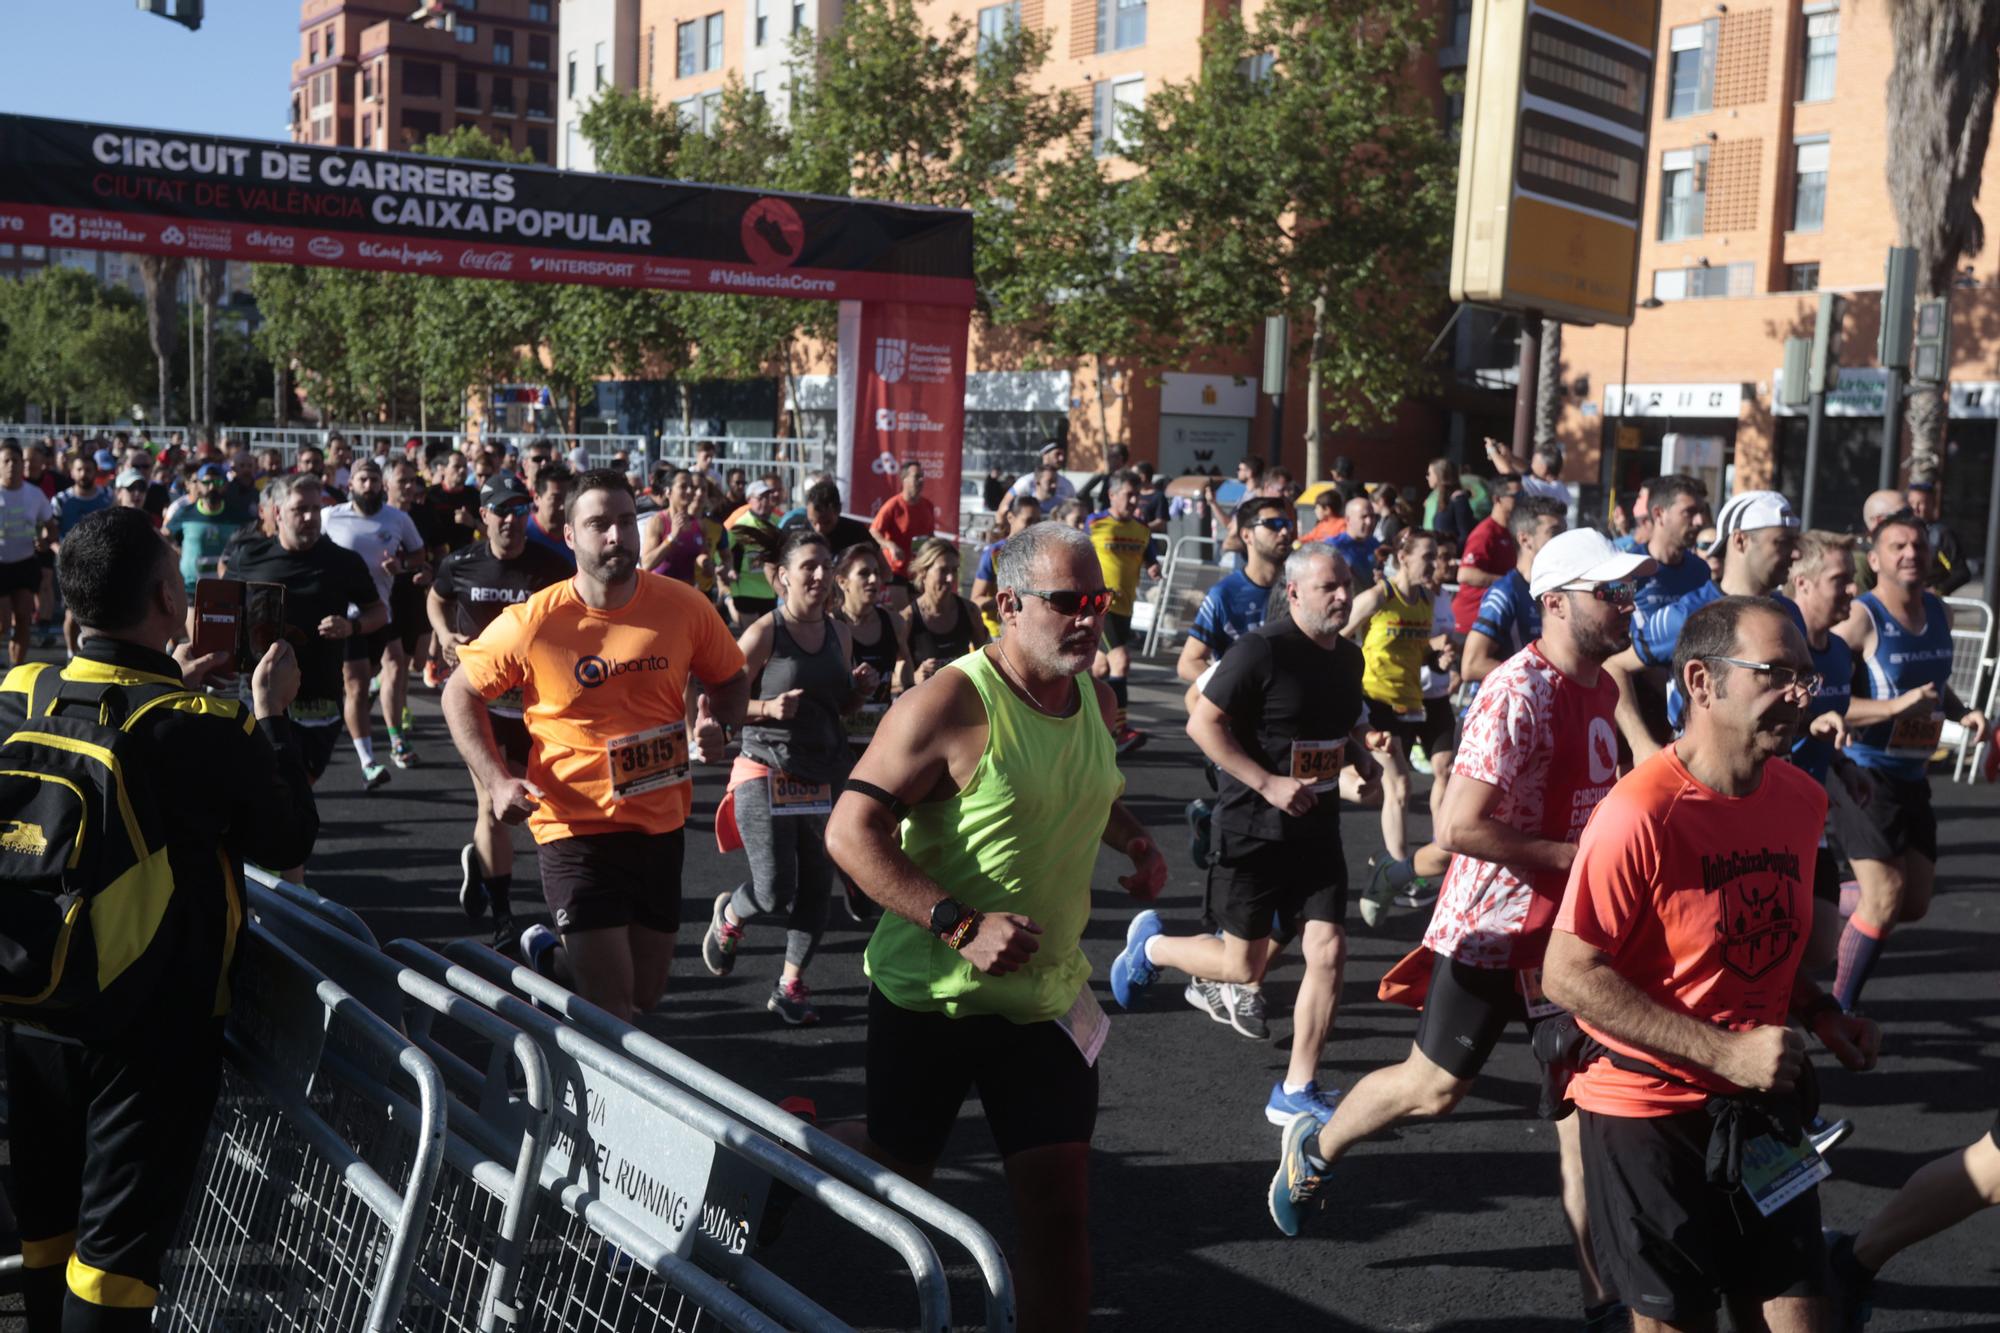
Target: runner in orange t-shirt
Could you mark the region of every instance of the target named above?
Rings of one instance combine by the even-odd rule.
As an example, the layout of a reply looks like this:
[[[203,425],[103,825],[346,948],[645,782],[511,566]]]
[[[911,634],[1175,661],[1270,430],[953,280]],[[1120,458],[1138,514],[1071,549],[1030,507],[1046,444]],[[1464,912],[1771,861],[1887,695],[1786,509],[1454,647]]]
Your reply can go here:
[[[1605,1281],[1633,1313],[1633,1330],[1712,1328],[1715,1310],[1760,1305],[1772,1329],[1819,1328],[1828,1289],[1816,1184],[1827,1172],[1801,1127],[1807,1110],[1793,1092],[1804,1061],[1803,1042],[1787,1021],[1794,1014],[1850,1069],[1872,1066],[1879,1035],[1871,1020],[1845,1013],[1799,970],[1811,932],[1813,871],[1827,803],[1822,788],[1785,758],[1817,685],[1804,637],[1769,598],[1721,597],[1687,618],[1675,650],[1674,674],[1688,703],[1684,737],[1619,781],[1584,831],[1546,954],[1544,988],[1596,1042],[1568,1089],[1579,1110],[1586,1197],[1595,1254]],[[1731,1135],[1740,1184],[1712,1185],[1708,1165],[1711,1135]]]
[[[904,464],[901,474],[901,493],[882,504],[870,525],[870,530],[880,545],[889,568],[889,603],[891,611],[901,611],[913,597],[909,576],[909,565],[919,539],[933,535],[936,531],[937,521],[935,507],[922,493],[925,477],[922,463],[912,461]]]
[[[740,724],[747,699],[744,658],[712,604],[688,585],[637,569],[640,546],[634,497],[622,472],[592,471],[582,476],[568,506],[567,539],[577,558],[577,574],[502,612],[475,641],[464,644],[442,702],[455,742],[504,823],[528,822],[537,842],[543,887],[582,996],[624,1018],[648,1011],[665,991],[679,916],[684,824],[690,806],[689,763],[721,759],[724,726]],[[532,745],[526,778],[512,774],[494,737],[485,704],[518,687]],[[530,928],[521,948],[532,964],[543,965],[556,942],[545,927]],[[690,675],[708,687],[691,726],[684,712]]]

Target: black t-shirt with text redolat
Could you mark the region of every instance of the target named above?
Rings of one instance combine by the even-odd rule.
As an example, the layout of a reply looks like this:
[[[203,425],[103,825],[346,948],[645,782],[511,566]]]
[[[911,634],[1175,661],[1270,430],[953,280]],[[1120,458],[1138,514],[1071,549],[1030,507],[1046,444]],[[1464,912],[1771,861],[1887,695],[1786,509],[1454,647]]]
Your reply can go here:
[[[1226,772],[1219,773],[1218,827],[1267,840],[1291,837],[1338,838],[1339,829],[1338,774],[1349,732],[1364,719],[1363,654],[1354,643],[1341,638],[1332,649],[1321,648],[1290,620],[1265,624],[1239,638],[1221,660],[1202,693],[1228,717],[1231,732],[1240,746],[1269,770],[1311,783],[1319,793],[1317,803],[1304,816],[1288,816]]]
[[[454,552],[440,563],[434,586],[439,596],[453,606],[453,629],[468,638],[475,638],[509,606],[525,602],[533,593],[572,576],[571,566],[550,550],[530,542],[516,558],[504,560],[494,554],[490,542],[482,541]]]
[[[359,612],[380,602],[374,581],[361,557],[322,537],[304,551],[287,551],[276,538],[249,536],[229,547],[223,556],[228,577],[245,581],[276,583],[285,586],[285,620],[299,660],[301,679],[298,697],[300,704],[321,704],[342,699],[343,641],[321,637],[317,626],[327,616],[348,616],[350,605]]]

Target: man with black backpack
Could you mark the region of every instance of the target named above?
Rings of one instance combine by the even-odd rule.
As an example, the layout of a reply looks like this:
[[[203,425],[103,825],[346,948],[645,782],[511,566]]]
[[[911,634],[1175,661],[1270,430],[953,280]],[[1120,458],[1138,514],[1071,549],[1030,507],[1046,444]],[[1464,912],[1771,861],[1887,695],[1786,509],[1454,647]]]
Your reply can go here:
[[[224,653],[191,661],[163,650],[183,633],[189,599],[174,554],[142,510],[108,509],[79,522],[63,545],[57,577],[83,637],[69,664],[26,663],[0,679],[0,986],[10,1118],[12,1202],[20,1224],[29,1330],[143,1330],[150,1324],[163,1254],[179,1223],[218,1088],[229,969],[244,916],[242,862],[294,866],[306,860],[319,828],[310,785],[285,711],[299,685],[297,659],[283,641],[265,652],[251,676],[252,717],[237,699],[198,692],[205,676],[230,665]]]

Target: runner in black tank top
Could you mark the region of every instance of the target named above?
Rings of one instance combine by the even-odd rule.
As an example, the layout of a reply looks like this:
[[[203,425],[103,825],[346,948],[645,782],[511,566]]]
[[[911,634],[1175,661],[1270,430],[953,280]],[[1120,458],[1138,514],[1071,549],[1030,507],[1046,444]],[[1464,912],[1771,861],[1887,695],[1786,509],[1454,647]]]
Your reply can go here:
[[[990,641],[975,607],[956,593],[959,572],[958,553],[950,543],[934,540],[921,546],[909,569],[917,594],[915,601],[902,614],[908,629],[909,652],[916,682],[921,682],[954,660]]]
[[[851,628],[851,653],[854,664],[872,666],[879,675],[874,691],[857,702],[846,718],[847,733],[856,758],[865,750],[893,698],[910,684],[911,664],[904,620],[881,607],[878,601],[888,573],[878,548],[871,542],[846,548],[837,558],[835,573],[837,587],[836,612]],[[878,913],[872,900],[844,872],[840,874],[843,903],[853,923],[866,926]]]
[[[744,720],[743,757],[767,768],[768,775],[732,781],[735,817],[750,864],[752,881],[716,898],[703,944],[704,963],[718,976],[731,972],[746,922],[788,911],[784,967],[766,1006],[790,1025],[817,1022],[802,976],[823,931],[833,869],[824,847],[825,816],[854,762],[842,719],[856,693],[872,692],[876,682],[874,669],[850,667],[848,627],[826,615],[831,550],[817,533],[799,530],[785,540],[779,562],[780,604],[745,630],[741,643],[756,693]]]

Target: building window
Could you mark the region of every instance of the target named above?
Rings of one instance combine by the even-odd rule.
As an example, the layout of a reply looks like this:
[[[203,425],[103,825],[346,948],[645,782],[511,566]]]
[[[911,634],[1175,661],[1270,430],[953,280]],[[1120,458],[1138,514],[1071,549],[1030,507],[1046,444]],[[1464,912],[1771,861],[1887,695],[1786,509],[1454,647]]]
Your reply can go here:
[[[528,56],[527,65],[531,70],[546,71],[550,66],[550,40],[546,34],[530,34],[528,44]]]
[[[476,112],[480,106],[477,75],[472,72],[460,70],[456,75],[455,104],[458,108]]]
[[[1810,4],[1806,6],[1799,99],[1804,102],[1826,101],[1833,97],[1838,45],[1838,8],[1831,4]]]
[[[402,93],[408,96],[437,97],[442,95],[441,66],[430,62],[410,61],[402,65]]]
[[[761,48],[766,45],[768,33],[768,11],[770,0],[753,0],[753,47]]]
[[[1450,19],[1446,34],[1449,48],[1459,52],[1469,51],[1469,38],[1472,14],[1472,0],[1452,0],[1450,8]]]
[[[1787,281],[1786,290],[1797,292],[1811,292],[1819,290],[1820,270],[1820,263],[1814,262],[1788,265],[1787,270]]]
[[[576,98],[577,90],[577,71],[578,65],[576,52],[572,51],[567,54],[566,61],[566,78],[567,96],[572,99]]]
[[[791,8],[791,32],[796,33],[806,26],[805,23],[806,5],[803,0],[793,0]]]
[[[308,37],[309,49],[308,64],[317,63],[319,56],[319,35],[316,29]]]
[[[761,70],[752,72],[750,83],[750,90],[753,96],[761,100],[765,98],[766,72]]]
[[[511,31],[499,30],[495,32],[493,48],[493,63],[504,65],[513,64],[514,35]]]
[[[579,126],[572,120],[564,125],[565,149],[563,167],[575,170],[578,165],[578,142]]]
[[[1659,240],[1676,241],[1702,236],[1705,207],[1705,179],[1707,163],[1707,148],[1670,151],[1663,154]]]
[[[365,101],[371,100],[373,95],[372,88],[372,68],[368,66],[363,66],[360,72],[360,100]]]
[[[705,70],[713,70],[721,68],[724,62],[724,15],[719,12],[707,16],[705,20],[706,36],[706,57]]]
[[[1794,200],[1793,231],[1810,232],[1822,230],[1824,216],[1827,170],[1831,147],[1825,136],[1795,140]]]
[[[478,38],[478,30],[476,25],[465,23],[459,23],[454,25],[452,30],[454,38],[459,44],[471,45],[476,43]]]
[[[1719,266],[1656,270],[1653,293],[1654,297],[1664,302],[1673,301],[1748,296],[1753,294],[1754,266],[1750,261]]]
[[[594,48],[594,88],[604,88],[610,81],[607,62],[607,43],[598,41]]]
[[[530,117],[548,119],[551,115],[550,85],[537,81],[532,81],[527,84],[526,95],[526,114]]]
[[[515,112],[513,79],[503,76],[493,77],[491,89],[491,109],[493,114],[512,116]]]
[[[1101,53],[1143,46],[1146,39],[1146,20],[1147,0],[1098,0],[1097,51]]]
[[[1011,2],[984,6],[977,13],[977,50],[981,55],[996,46],[1011,40],[1020,29],[1020,6],[1017,0]]]
[[[676,77],[689,77],[697,72],[700,53],[698,49],[698,39],[699,21],[690,20],[678,23],[676,29]]]
[[[1239,60],[1239,72],[1246,81],[1253,84],[1262,82],[1269,78],[1275,66],[1275,52],[1261,52]]]
[[[1096,156],[1116,155],[1130,142],[1130,118],[1141,110],[1144,104],[1144,76],[1131,76],[1114,80],[1099,80],[1093,88],[1092,144]]]
[[[546,165],[550,162],[548,134],[546,129],[530,127],[525,131],[526,147],[533,160],[537,163]]]
[[[547,0],[530,0],[528,11],[529,20],[533,22],[547,23],[551,21],[551,8]]]
[[[1706,112],[1712,109],[1717,40],[1719,29],[1719,21],[1711,19],[1700,23],[1675,28],[1670,31],[1668,79],[1668,118],[1680,118]]]
[[[401,114],[401,127],[405,146],[421,141],[425,138],[442,132],[441,116],[436,112],[405,109]]]
[[[360,141],[362,146],[372,146],[372,119],[370,115],[364,114],[361,118]]]
[[[650,92],[654,85],[656,66],[657,28],[650,26],[646,29],[642,78],[644,88]]]

